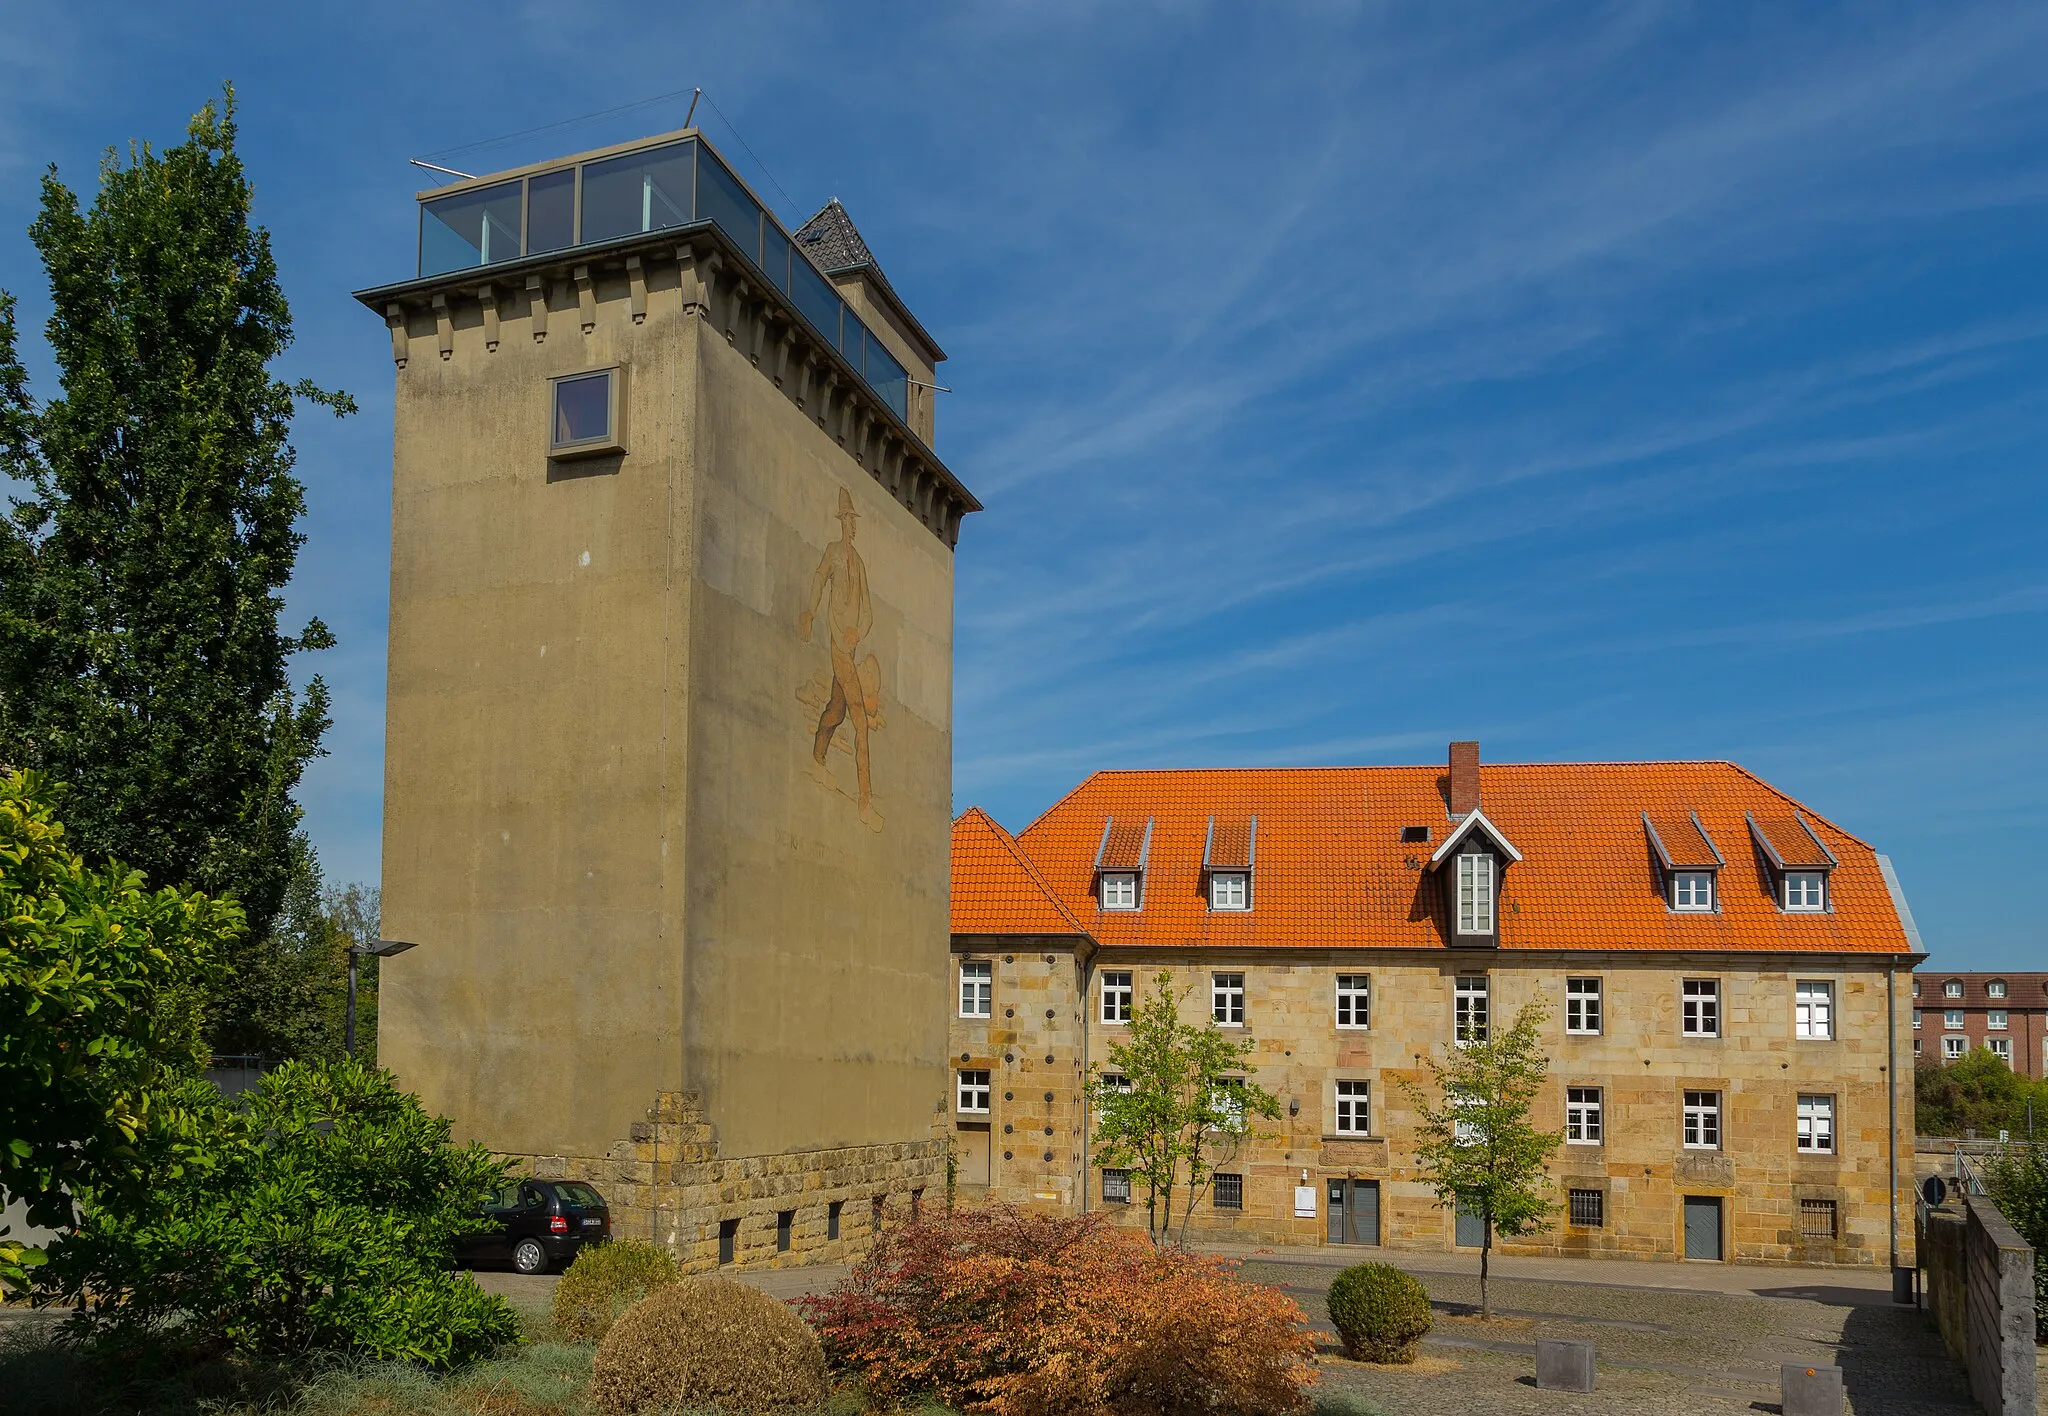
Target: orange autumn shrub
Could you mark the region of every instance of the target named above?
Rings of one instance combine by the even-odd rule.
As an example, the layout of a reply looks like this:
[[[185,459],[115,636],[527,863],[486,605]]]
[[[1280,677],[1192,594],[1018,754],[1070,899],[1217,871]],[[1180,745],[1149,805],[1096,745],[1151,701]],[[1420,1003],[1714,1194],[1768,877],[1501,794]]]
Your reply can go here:
[[[1142,1235],[1114,1228],[1095,1215],[1056,1219],[1000,1206],[920,1219],[885,1235],[833,1294],[798,1300],[836,1369],[857,1375],[871,1399],[884,1403],[927,1397],[989,1416],[1176,1416],[1191,1412],[1279,1416],[1305,1409],[1313,1377],[1313,1342],[1300,1307],[1274,1289],[1246,1282],[1227,1261],[1156,1247]]]

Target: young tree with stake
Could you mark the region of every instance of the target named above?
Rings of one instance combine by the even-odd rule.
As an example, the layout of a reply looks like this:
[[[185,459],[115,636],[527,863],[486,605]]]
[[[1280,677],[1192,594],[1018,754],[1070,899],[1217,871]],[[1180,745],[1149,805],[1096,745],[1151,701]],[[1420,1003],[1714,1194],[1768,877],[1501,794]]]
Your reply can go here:
[[[1496,1036],[1459,1040],[1443,1058],[1423,1057],[1437,1096],[1413,1079],[1398,1083],[1415,1108],[1417,1137],[1415,1156],[1420,1176],[1435,1192],[1442,1207],[1464,1206],[1480,1215],[1485,1225],[1481,1254],[1481,1317],[1491,1318],[1488,1287],[1490,1252],[1495,1233],[1511,1238],[1540,1229],[1556,1208],[1543,1167],[1563,1141],[1563,1133],[1538,1131],[1530,1120],[1531,1108],[1547,1077],[1548,1063],[1537,1035],[1547,1013],[1533,1004],[1520,1010],[1509,1030]]]

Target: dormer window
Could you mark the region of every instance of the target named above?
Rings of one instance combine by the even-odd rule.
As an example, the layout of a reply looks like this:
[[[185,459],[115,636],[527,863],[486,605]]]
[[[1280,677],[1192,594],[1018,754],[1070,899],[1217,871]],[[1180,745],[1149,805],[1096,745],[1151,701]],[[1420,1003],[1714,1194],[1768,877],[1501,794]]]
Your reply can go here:
[[[1825,891],[1826,873],[1819,871],[1788,871],[1784,878],[1783,908],[1789,912],[1816,912],[1825,910]]]
[[[1961,979],[1949,979],[1943,985],[1944,998],[1959,999],[1964,996],[1964,986]]]
[[[1657,813],[1643,812],[1642,819],[1649,844],[1660,868],[1668,907],[1673,912],[1710,913],[1716,911],[1716,877],[1725,860],[1700,821],[1696,812],[1667,810]]]
[[[1491,935],[1494,931],[1494,858],[1485,852],[1469,852],[1456,857],[1457,933],[1464,935]]]
[[[1149,856],[1153,822],[1149,817],[1141,825],[1134,821],[1120,822],[1113,817],[1106,820],[1095,860],[1096,890],[1099,908],[1105,911],[1136,911],[1142,907],[1143,879]]]
[[[1138,876],[1136,872],[1104,872],[1100,878],[1100,907],[1105,910],[1138,910]]]
[[[1252,876],[1254,872],[1258,821],[1255,815],[1210,816],[1205,837],[1202,866],[1211,911],[1245,911],[1252,908]]]
[[[1672,910],[1684,912],[1704,912],[1714,910],[1713,873],[1706,871],[1680,871],[1673,874]]]
[[[1210,877],[1210,908],[1219,911],[1241,911],[1249,908],[1248,874],[1244,872],[1215,872]]]
[[[2007,985],[2004,979],[1993,979],[1986,982],[1986,993],[1989,998],[2002,999],[2007,996]]]

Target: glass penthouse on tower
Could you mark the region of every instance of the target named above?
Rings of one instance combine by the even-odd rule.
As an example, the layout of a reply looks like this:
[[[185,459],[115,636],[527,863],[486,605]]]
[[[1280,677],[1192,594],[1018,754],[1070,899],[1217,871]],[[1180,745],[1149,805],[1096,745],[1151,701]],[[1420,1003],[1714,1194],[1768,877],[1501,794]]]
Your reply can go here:
[[[909,422],[909,374],[796,243],[778,219],[761,204],[700,135],[687,131],[583,156],[475,179],[420,194],[419,275],[422,279],[481,269],[548,253],[591,250],[631,244],[658,230],[682,233],[715,226],[746,256],[762,280],[784,293],[818,337],[838,351],[863,381],[899,419]]]

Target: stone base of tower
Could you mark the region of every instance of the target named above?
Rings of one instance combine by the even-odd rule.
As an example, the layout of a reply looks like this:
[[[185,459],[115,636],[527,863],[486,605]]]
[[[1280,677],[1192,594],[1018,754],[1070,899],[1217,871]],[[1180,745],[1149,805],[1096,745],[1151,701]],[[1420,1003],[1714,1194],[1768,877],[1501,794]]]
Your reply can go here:
[[[852,1261],[885,1222],[899,1222],[926,1204],[946,1204],[947,1154],[944,1138],[739,1157],[723,1157],[695,1093],[663,1092],[642,1121],[604,1156],[513,1156],[537,1178],[579,1180],[595,1185],[609,1203],[614,1237],[653,1240],[671,1248],[686,1273],[720,1268],[723,1226],[738,1222],[731,1239],[731,1266],[757,1268]]]

